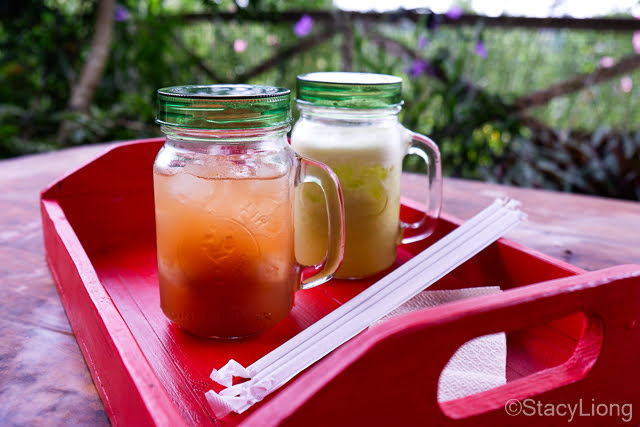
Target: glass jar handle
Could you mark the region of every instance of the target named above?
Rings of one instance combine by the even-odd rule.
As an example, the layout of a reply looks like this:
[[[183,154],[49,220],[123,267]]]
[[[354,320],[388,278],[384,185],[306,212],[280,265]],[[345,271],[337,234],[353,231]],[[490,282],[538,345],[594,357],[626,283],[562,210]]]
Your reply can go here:
[[[425,161],[427,168],[428,185],[426,189],[427,195],[426,211],[424,215],[419,221],[411,223],[406,223],[400,220],[400,225],[403,230],[406,229],[419,230],[418,233],[401,239],[400,243],[405,244],[415,242],[424,239],[433,233],[441,210],[442,198],[442,181],[441,160],[439,151],[437,145],[429,138],[423,135],[407,130],[412,143],[406,155],[414,154],[419,156]]]
[[[319,186],[323,193],[326,202],[328,226],[328,245],[326,257],[320,264],[313,266],[302,266],[302,276],[301,289],[308,289],[319,285],[331,279],[341,263],[344,255],[345,230],[344,215],[344,206],[338,178],[332,170],[322,163],[309,159],[300,157],[300,169],[301,183],[313,183]]]

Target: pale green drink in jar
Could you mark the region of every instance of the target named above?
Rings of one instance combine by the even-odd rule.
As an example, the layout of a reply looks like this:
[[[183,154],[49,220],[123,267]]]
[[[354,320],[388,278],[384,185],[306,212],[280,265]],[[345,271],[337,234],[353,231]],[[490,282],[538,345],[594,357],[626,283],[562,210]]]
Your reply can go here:
[[[439,154],[436,145],[426,137],[409,132],[399,123],[398,114],[401,108],[401,79],[391,76],[356,73],[312,73],[298,77],[297,104],[300,111],[300,118],[293,129],[291,140],[294,150],[300,154],[328,165],[339,177],[345,208],[345,249],[343,261],[335,276],[341,278],[360,278],[370,276],[388,268],[395,262],[397,245],[403,242],[403,228],[421,226],[422,233],[410,241],[418,240],[431,234],[440,209],[441,179]],[[305,186],[295,203],[296,257],[303,265],[317,264],[324,258],[326,249],[326,218],[322,194],[312,186]],[[402,160],[407,153],[420,154],[428,164],[428,210],[420,224],[405,224],[399,221]],[[422,149],[412,146],[412,142],[422,145]]]

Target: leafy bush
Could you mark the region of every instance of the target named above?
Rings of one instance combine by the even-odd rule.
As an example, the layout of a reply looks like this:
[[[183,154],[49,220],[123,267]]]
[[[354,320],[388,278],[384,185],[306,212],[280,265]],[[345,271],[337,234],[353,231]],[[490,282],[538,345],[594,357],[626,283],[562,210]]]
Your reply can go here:
[[[519,137],[508,145],[504,155],[492,170],[485,173],[486,178],[500,182],[529,187],[534,187],[635,200],[640,200],[640,131],[623,133],[603,127],[592,134],[573,132],[559,132],[549,129],[539,131],[527,138]]]

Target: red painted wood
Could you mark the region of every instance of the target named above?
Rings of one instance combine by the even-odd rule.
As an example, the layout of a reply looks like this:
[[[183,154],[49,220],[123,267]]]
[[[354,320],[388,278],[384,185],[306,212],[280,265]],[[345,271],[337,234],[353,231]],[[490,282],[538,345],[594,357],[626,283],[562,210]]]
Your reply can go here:
[[[269,402],[254,411],[245,425],[325,425],[329,407],[331,418],[339,420],[342,425],[412,425],[416,424],[497,425],[538,425],[542,422],[565,425],[566,419],[522,415],[513,418],[506,413],[505,404],[511,399],[523,400],[529,398],[548,404],[579,405],[582,398],[585,410],[595,399],[596,404],[640,405],[640,329],[637,325],[640,309],[640,265],[628,265],[514,289],[504,293],[460,302],[395,318],[359,336],[307,371]],[[444,366],[455,350],[470,338],[499,331],[523,329],[581,310],[589,314],[577,348],[566,362],[491,390],[464,398],[440,404],[436,402],[437,381]],[[620,417],[576,417],[576,425],[625,425]]]
[[[210,388],[221,389],[207,378],[210,371],[232,358],[248,365],[368,286],[374,279],[363,281],[333,281],[311,290],[298,292],[292,313],[277,327],[261,335],[237,341],[211,341],[187,335],[166,320],[158,306],[151,167],[162,141],[157,139],[120,145],[57,182],[42,194],[42,212],[48,261],[71,323],[113,424],[219,424],[210,414],[203,393]],[[433,286],[441,289],[477,286],[498,285],[509,292],[428,311],[419,316],[391,322],[357,338],[261,404],[246,414],[226,417],[223,425],[291,419],[304,420],[318,416],[326,402],[371,394],[370,390],[391,390],[393,372],[385,372],[382,379],[362,381],[360,376],[371,376],[371,369],[384,367],[396,344],[407,366],[423,366],[418,372],[430,376],[427,382],[414,385],[409,394],[416,408],[393,414],[393,419],[419,421],[423,419],[415,411],[429,401],[424,411],[438,409],[429,381],[440,372],[433,370],[466,339],[487,331],[523,329],[509,336],[508,367],[512,381],[505,390],[467,399],[469,410],[494,414],[505,397],[538,390],[536,381],[520,377],[533,372],[547,381],[549,368],[568,373],[565,364],[582,351],[578,341],[583,329],[583,317],[561,306],[566,300],[573,305],[584,297],[579,278],[584,271],[502,238]],[[457,227],[457,219],[444,214],[431,241]],[[428,245],[430,241],[408,245],[399,250],[398,265]],[[552,284],[526,285],[576,275],[575,290]],[[419,215],[419,205],[405,199],[402,214],[406,220]],[[380,402],[357,397],[359,408],[377,408]],[[453,402],[443,407],[456,416],[468,414]],[[328,359],[345,372],[327,369]],[[347,405],[335,404],[335,411],[348,411]],[[547,307],[539,301],[551,301],[553,309]],[[353,419],[342,415],[335,422]],[[486,413],[468,418],[481,420]],[[440,411],[438,420],[448,420]],[[550,289],[559,294],[549,298]]]
[[[48,262],[70,322],[74,329],[79,344],[105,406],[106,411],[113,424],[123,424],[131,422],[140,425],[168,424],[179,425],[185,424],[175,407],[160,403],[169,400],[164,388],[144,361],[144,357],[134,338],[97,277],[94,270],[58,203],[42,200],[44,236]]]

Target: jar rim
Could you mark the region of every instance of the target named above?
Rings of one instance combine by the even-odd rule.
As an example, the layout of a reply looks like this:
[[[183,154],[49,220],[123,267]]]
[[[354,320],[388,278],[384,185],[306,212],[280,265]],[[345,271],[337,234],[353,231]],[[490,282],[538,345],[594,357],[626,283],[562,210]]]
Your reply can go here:
[[[157,108],[156,123],[164,125],[196,129],[246,129],[278,126],[290,123],[292,119],[290,90],[282,87],[241,84],[217,84],[215,85],[189,85],[165,87],[157,90]]]
[[[296,76],[296,103],[339,108],[360,109],[372,109],[385,108],[402,105],[402,79],[396,76],[383,74],[348,72],[314,72]]]
[[[286,96],[290,94],[290,90],[286,88],[272,86],[241,84],[215,84],[213,85],[188,85],[164,87],[157,90],[158,95],[164,95],[170,97],[202,99],[219,99],[223,100],[236,99],[258,99],[270,97]]]

